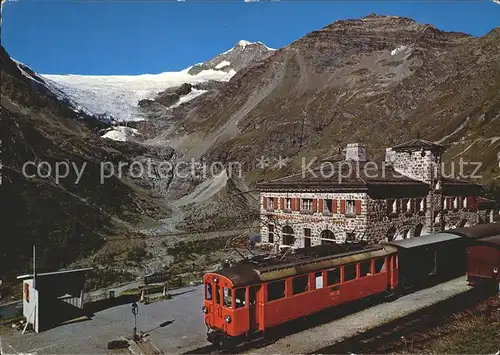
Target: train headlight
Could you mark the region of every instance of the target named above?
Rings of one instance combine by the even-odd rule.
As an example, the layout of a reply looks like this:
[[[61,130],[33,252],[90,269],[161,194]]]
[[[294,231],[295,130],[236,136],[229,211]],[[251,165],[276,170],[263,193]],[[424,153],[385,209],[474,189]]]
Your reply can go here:
[[[224,318],[225,322],[229,324],[230,322],[231,324],[231,319],[230,315],[226,315]]]
[[[204,314],[208,314],[208,308],[205,306],[202,307],[202,311]]]

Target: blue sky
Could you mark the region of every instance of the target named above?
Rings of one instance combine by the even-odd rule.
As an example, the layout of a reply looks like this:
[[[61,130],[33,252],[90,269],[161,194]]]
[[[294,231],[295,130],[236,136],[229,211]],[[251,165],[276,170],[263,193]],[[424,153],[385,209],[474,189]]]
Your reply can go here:
[[[194,2],[156,1],[122,1],[18,0],[6,3],[3,10],[2,44],[12,57],[30,66],[37,72],[51,74],[130,74],[153,73],[183,69],[195,63],[206,60],[230,48],[239,40],[261,41],[274,48],[282,47],[307,33],[340,19],[363,17],[370,13],[395,15],[412,17],[420,22],[434,24],[438,29],[466,32],[479,37],[500,25],[500,5],[487,0],[467,1],[463,0],[441,2],[391,1],[287,1],[271,2],[217,1],[203,0]]]

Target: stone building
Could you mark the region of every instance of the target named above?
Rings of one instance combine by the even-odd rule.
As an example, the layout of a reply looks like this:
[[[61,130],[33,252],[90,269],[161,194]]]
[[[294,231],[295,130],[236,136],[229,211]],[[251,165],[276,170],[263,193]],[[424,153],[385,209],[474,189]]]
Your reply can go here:
[[[305,168],[302,173],[259,184],[262,243],[274,243],[298,248],[328,243],[365,240],[372,242],[409,238],[453,228],[490,222],[493,214],[491,201],[480,198],[482,187],[472,182],[444,177],[441,168],[441,156],[446,147],[418,138],[386,150],[385,162],[367,161],[365,147],[359,143],[347,144],[344,161],[323,161],[314,169]]]

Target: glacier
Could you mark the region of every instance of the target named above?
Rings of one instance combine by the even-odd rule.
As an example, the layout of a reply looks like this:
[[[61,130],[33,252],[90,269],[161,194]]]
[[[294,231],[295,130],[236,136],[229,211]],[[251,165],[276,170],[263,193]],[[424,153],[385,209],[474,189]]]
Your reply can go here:
[[[229,81],[236,71],[227,72],[215,70],[205,70],[195,75],[188,74],[188,68],[178,72],[167,72],[156,74],[128,75],[63,75],[39,74],[42,78],[85,108],[96,115],[112,116],[115,121],[141,121],[146,119],[139,109],[138,102],[143,99],[153,99],[160,92],[170,87],[178,86],[185,83],[194,84],[210,81]]]

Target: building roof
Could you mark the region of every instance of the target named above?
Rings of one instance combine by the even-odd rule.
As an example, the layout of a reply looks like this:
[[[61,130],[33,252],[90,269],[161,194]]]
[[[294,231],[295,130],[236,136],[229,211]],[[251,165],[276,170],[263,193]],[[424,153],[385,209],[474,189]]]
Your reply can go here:
[[[37,278],[41,277],[52,276],[62,275],[66,275],[74,273],[80,273],[90,271],[94,269],[92,268],[83,268],[79,269],[67,270],[53,272],[43,273],[37,273],[36,276]],[[33,278],[33,274],[27,274],[19,276],[18,275],[17,279],[22,280],[28,279],[32,279]]]
[[[440,243],[461,238],[459,235],[448,233],[438,233],[434,234],[417,237],[395,241],[389,242],[385,242],[382,244],[387,244],[399,248],[408,249],[413,248]]]
[[[360,191],[366,191],[370,188],[379,186],[384,187],[397,185],[405,187],[422,187],[424,196],[427,193],[429,185],[420,181],[413,179],[396,172],[392,166],[386,162],[380,162],[368,161],[364,162],[352,161],[323,161],[320,167],[316,168],[292,175],[267,182],[260,183],[256,186],[261,190],[288,190],[292,191],[301,190],[334,190],[339,192]]]
[[[448,231],[449,233],[453,233],[461,236],[466,238],[477,239],[498,235],[500,235],[500,223],[490,223],[488,224],[479,224],[475,226],[471,227],[464,227],[458,228]]]
[[[447,149],[445,146],[437,143],[421,139],[414,139],[397,145],[391,148],[396,151],[413,151],[422,149],[429,150],[439,153]]]

